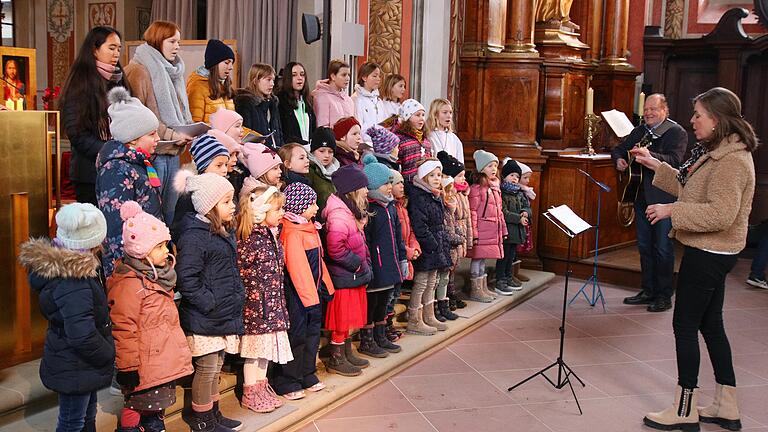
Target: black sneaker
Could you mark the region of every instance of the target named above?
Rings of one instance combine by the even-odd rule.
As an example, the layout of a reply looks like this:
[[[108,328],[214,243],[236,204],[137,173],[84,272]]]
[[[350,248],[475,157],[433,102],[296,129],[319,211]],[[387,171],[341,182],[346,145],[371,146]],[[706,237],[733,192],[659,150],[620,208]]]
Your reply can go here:
[[[494,291],[499,294],[505,296],[509,296],[514,294],[515,290],[516,289],[514,289],[508,285],[506,280],[502,280],[496,282]]]
[[[622,303],[629,305],[636,305],[649,304],[649,305],[653,303],[653,298],[645,293],[645,291],[641,291],[641,292],[634,296],[624,298]]]
[[[652,312],[663,312],[668,310],[672,308],[672,303],[671,299],[667,298],[661,298],[656,300],[651,304],[647,307],[647,311]]]
[[[768,291],[768,283],[765,279],[753,276],[749,276],[746,281],[747,284],[754,287],[762,289],[767,289]]]

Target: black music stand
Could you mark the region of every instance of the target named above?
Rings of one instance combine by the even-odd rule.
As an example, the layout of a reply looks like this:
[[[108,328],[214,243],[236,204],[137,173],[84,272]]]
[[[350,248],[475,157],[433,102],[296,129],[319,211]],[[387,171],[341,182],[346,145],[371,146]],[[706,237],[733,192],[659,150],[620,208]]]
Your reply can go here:
[[[551,364],[507,389],[511,391],[540,375],[546,379],[554,388],[561,389],[568,385],[576,402],[580,415],[583,413],[570,378],[572,375],[585,388],[584,383],[564,361],[564,347],[566,316],[568,301],[568,287],[571,270],[571,247],[573,238],[592,227],[577,216],[567,206],[563,205],[543,213],[544,216],[568,237],[568,246],[562,309],[561,325],[559,329],[560,335],[559,355],[555,361]],[[553,381],[544,373],[557,366],[557,380]]]
[[[597,221],[595,227],[595,251],[593,265],[593,273],[582,286],[569,302],[569,305],[573,303],[580,294],[583,294],[589,305],[594,307],[599,298],[605,313],[605,299],[599,283],[598,274],[599,238],[599,231],[601,216],[601,196],[603,192],[610,192],[611,188],[605,184],[597,180],[588,173],[580,169],[577,170],[598,187]],[[592,287],[591,297],[587,295],[585,289],[591,284]]]

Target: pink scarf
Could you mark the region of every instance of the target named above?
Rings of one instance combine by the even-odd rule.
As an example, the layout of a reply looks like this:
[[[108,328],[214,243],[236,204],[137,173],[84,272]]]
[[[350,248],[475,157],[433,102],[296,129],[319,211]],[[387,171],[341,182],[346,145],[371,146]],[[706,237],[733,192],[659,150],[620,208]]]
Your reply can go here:
[[[101,76],[105,79],[116,83],[122,80],[123,74],[119,67],[106,63],[101,62],[98,60],[96,60],[97,70]]]

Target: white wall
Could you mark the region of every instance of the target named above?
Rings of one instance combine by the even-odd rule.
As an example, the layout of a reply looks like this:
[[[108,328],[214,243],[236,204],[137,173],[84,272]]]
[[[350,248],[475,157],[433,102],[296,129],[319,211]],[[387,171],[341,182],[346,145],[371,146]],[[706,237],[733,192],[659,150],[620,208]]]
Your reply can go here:
[[[447,96],[448,63],[450,36],[450,0],[429,0],[424,2],[423,42],[422,51],[421,78],[421,90],[419,100],[427,109],[429,104],[433,99]]]

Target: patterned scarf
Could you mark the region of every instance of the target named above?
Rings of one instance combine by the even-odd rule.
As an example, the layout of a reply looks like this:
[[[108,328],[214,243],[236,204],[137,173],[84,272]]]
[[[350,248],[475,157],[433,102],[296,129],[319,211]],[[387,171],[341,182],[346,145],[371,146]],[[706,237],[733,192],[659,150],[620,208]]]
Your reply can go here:
[[[107,80],[116,83],[123,79],[123,74],[120,68],[115,65],[113,65],[96,60],[97,70],[102,77]]]
[[[521,185],[504,181],[501,184],[501,189],[503,192],[512,193],[516,193],[520,191],[521,189]]]
[[[138,149],[137,147],[136,151],[144,156],[143,161],[147,171],[149,182],[152,187],[159,188],[161,187],[161,182],[158,175],[157,171],[154,167],[150,161],[151,154],[142,149]]]
[[[677,176],[677,180],[683,185],[685,185],[689,177],[692,172],[692,168],[702,156],[704,156],[708,151],[704,146],[699,143],[697,143],[694,147],[691,153],[691,157],[684,163],[680,166],[679,171]]]

